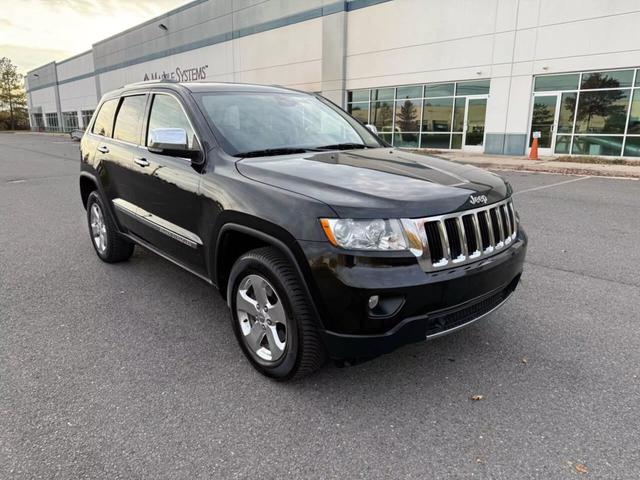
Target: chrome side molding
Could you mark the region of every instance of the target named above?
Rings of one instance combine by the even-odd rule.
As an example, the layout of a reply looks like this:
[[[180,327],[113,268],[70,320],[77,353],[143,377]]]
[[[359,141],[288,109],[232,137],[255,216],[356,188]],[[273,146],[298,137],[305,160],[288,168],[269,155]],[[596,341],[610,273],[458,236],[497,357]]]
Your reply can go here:
[[[194,249],[203,244],[199,236],[185,229],[151,213],[139,207],[132,203],[120,198],[115,198],[113,202],[114,207],[120,211],[145,224],[153,228],[169,237]]]

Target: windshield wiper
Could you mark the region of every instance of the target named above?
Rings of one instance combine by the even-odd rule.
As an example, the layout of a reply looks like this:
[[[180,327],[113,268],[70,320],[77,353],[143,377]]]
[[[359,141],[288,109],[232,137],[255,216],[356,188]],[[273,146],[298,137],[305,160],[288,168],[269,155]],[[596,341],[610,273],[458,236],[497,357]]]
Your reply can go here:
[[[337,144],[327,145],[316,147],[314,147],[318,150],[343,150],[360,149],[364,149],[368,148],[367,145],[358,143],[339,143]]]
[[[270,156],[305,153],[310,152],[317,152],[329,150],[340,150],[363,149],[368,148],[366,145],[357,143],[337,143],[339,144],[334,144],[315,147],[282,147],[263,149],[237,153],[233,156],[242,158]]]
[[[279,148],[273,148],[258,150],[243,152],[238,153],[233,156],[237,157],[241,157],[245,158],[250,157],[254,157],[271,156],[292,154],[305,153],[311,150],[312,152],[312,149],[303,148],[299,147],[281,147]]]

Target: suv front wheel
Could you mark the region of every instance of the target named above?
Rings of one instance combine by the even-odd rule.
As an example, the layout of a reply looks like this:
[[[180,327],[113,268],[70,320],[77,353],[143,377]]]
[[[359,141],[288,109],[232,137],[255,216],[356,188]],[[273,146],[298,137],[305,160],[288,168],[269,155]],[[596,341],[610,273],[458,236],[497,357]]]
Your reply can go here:
[[[285,380],[302,377],[314,372],[325,362],[325,352],[314,319],[310,305],[297,273],[286,258],[275,248],[265,247],[250,251],[239,258],[232,268],[229,283],[229,297],[233,320],[233,329],[243,351],[254,367],[263,374],[279,380]]]

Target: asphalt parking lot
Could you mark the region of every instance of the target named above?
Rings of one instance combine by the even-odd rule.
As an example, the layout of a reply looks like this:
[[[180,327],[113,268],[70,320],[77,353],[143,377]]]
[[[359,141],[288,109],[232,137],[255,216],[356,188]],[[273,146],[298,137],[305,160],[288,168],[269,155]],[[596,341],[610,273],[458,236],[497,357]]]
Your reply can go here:
[[[390,355],[348,369],[328,365],[319,374],[294,384],[277,384],[254,372],[235,344],[225,303],[207,284],[139,247],[130,262],[110,266],[99,261],[91,247],[78,190],[78,144],[56,136],[1,134],[0,141],[0,478],[421,478],[561,479],[566,478],[638,479],[640,472],[640,181],[511,172],[503,172],[516,189],[515,203],[531,241],[522,284],[511,301],[488,319],[451,336],[403,348]]]

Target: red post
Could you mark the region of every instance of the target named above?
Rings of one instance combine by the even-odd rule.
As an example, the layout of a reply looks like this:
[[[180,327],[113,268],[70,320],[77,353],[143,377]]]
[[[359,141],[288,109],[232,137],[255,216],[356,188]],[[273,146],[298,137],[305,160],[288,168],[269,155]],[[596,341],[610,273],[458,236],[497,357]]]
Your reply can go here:
[[[530,160],[538,160],[538,138],[533,138],[533,141],[531,145],[529,157]]]

